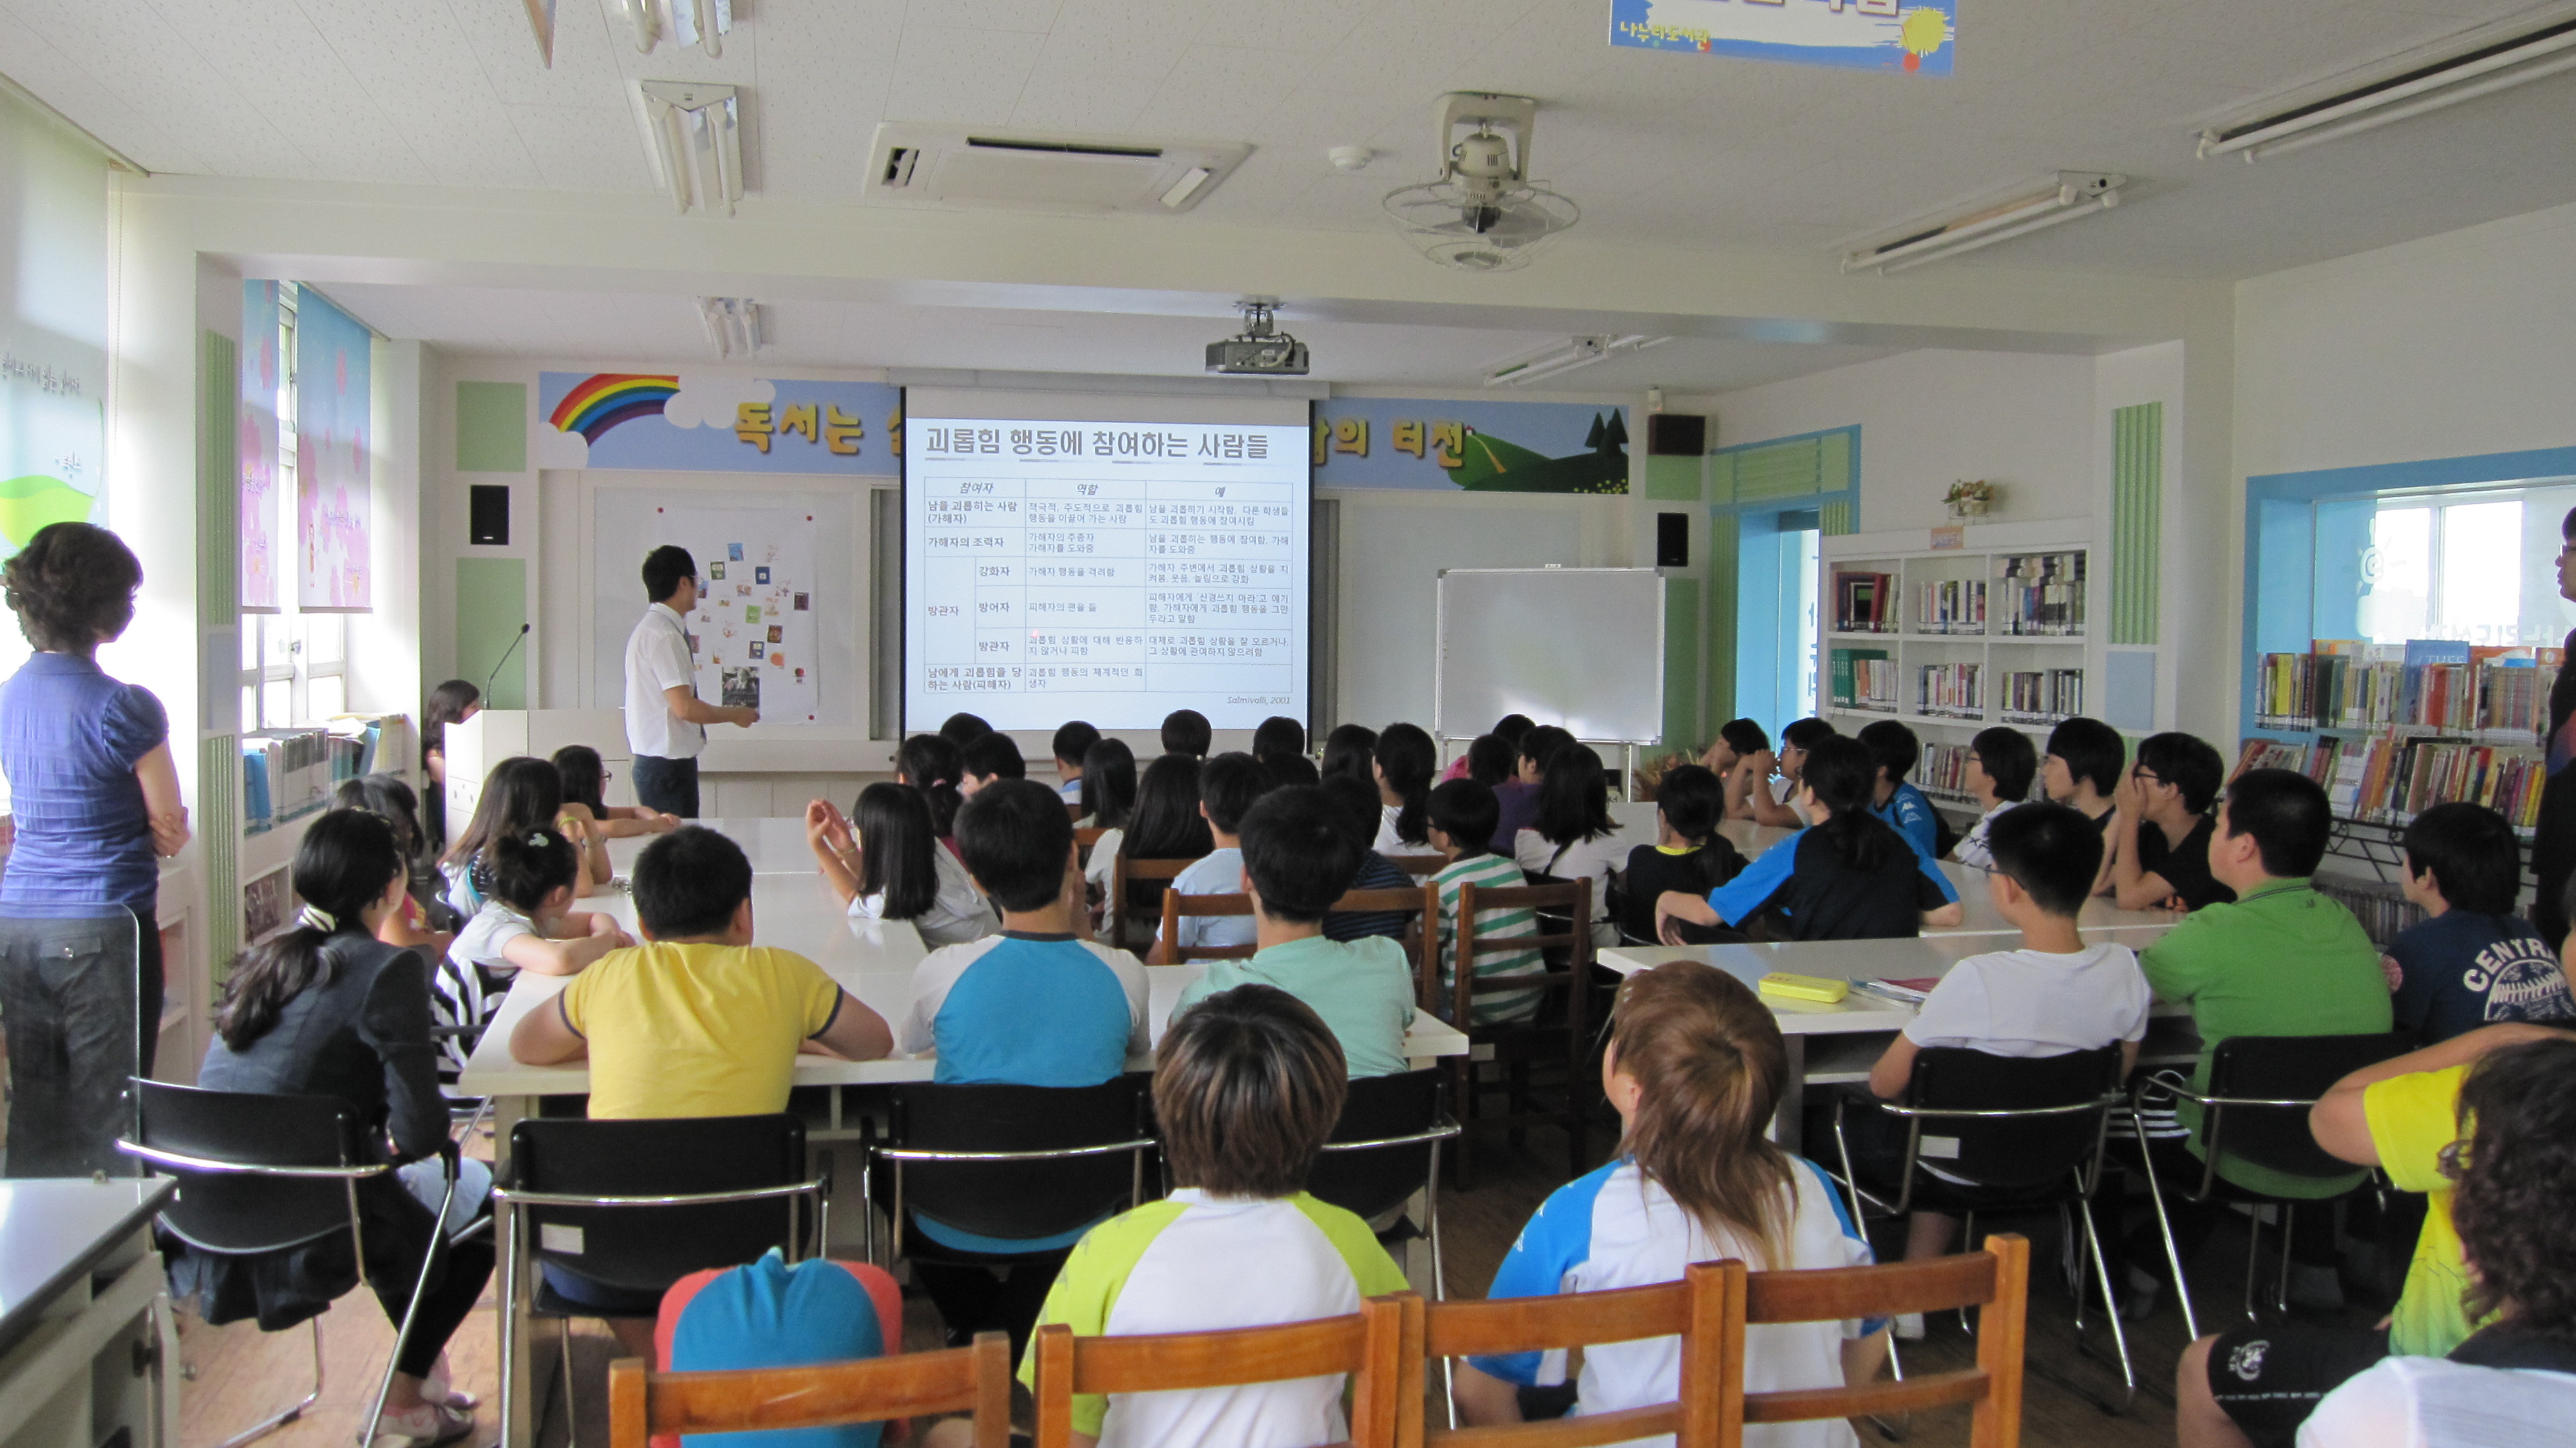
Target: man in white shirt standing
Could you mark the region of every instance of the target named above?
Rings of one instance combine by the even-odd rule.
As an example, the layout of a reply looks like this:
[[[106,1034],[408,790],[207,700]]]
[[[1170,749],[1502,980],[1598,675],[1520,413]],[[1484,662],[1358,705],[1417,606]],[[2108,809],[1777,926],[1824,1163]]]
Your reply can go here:
[[[757,708],[711,705],[696,697],[694,658],[684,619],[699,601],[699,583],[692,554],[676,545],[662,545],[646,556],[641,576],[651,603],[628,639],[625,655],[625,723],[637,799],[644,807],[689,820],[699,812],[698,757],[705,745],[704,725],[729,723],[747,728],[759,720]]]

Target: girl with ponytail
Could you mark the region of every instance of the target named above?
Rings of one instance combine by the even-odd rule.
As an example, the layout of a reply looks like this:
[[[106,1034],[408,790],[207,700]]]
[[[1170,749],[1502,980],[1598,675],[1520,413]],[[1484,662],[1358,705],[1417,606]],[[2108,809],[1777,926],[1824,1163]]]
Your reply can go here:
[[[897,782],[918,790],[929,808],[935,834],[953,854],[954,819],[964,799],[959,787],[964,776],[960,747],[939,734],[916,734],[903,742],[897,756]]]
[[[1438,750],[1428,733],[1415,724],[1394,722],[1378,735],[1373,752],[1373,774],[1384,808],[1384,822],[1372,847],[1382,854],[1423,853],[1429,850],[1427,800],[1438,769]]]
[[[1678,1281],[1689,1263],[1737,1257],[1757,1271],[1850,1267],[1872,1261],[1867,1241],[1846,1225],[1831,1184],[1817,1167],[1770,1144],[1765,1135],[1788,1075],[1786,1046],[1771,1011],[1741,982],[1705,964],[1681,961],[1634,974],[1621,986],[1603,1066],[1603,1090],[1624,1124],[1620,1154],[1611,1163],[1554,1192],[1525,1227],[1488,1290],[1492,1299],[1597,1291]],[[1858,1321],[1763,1325],[1747,1331],[1742,1384],[1747,1393],[1837,1387],[1873,1378],[1885,1350],[1886,1334]],[[1679,1339],[1665,1337],[1586,1348],[1573,1411],[1588,1416],[1671,1401],[1679,1389]],[[1465,1421],[1480,1426],[1520,1422],[1518,1390],[1563,1367],[1535,1352],[1468,1359],[1455,1386]],[[1780,1442],[1821,1447],[1856,1442],[1841,1419],[1776,1429]]]
[[[389,1321],[400,1323],[439,1227],[437,1208],[446,1193],[447,1106],[436,1077],[428,968],[418,952],[381,943],[374,933],[402,904],[410,877],[394,825],[373,813],[342,808],[316,818],[300,844],[290,870],[293,889],[306,902],[290,928],[243,954],[226,985],[198,1085],[222,1091],[337,1096],[360,1114],[368,1160],[402,1163],[394,1174],[357,1183],[366,1271]],[[450,1242],[428,1287],[396,1367],[379,1431],[402,1445],[444,1442],[472,1431],[474,1398],[446,1387],[442,1349],[477,1301],[490,1275],[494,1250],[485,1238]],[[335,1241],[258,1258],[221,1258],[174,1247],[172,1293],[239,1314],[294,1320],[341,1293],[358,1277],[345,1245]],[[446,1229],[452,1234],[481,1216],[491,1177],[483,1162],[461,1161]]]

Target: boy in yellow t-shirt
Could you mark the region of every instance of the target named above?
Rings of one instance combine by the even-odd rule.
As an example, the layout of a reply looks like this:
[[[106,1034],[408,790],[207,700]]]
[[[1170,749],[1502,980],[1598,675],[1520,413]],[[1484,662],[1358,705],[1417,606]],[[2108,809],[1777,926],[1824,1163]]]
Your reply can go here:
[[[796,1055],[806,1049],[854,1060],[880,1059],[892,1049],[892,1033],[879,1015],[844,991],[812,961],[791,952],[753,945],[752,870],[738,844],[711,830],[690,825],[649,844],[634,867],[634,891],[643,946],[607,953],[554,999],[523,1016],[510,1038],[513,1057],[530,1064],[554,1064],[589,1057],[591,1072],[590,1118],[672,1118],[765,1114],[785,1109]]]
[[[2187,1349],[2177,1372],[2177,1438],[2182,1446],[2288,1442],[2320,1398],[2386,1356],[2445,1357],[2475,1330],[2462,1304],[2468,1277],[2464,1253],[2451,1217],[2452,1180],[2442,1169],[2443,1150],[2466,1134],[2458,1115],[2461,1086],[2476,1061],[2497,1050],[2535,1040],[2566,1039],[2567,1033],[2532,1024],[2506,1023],[2481,1029],[2355,1072],[2337,1083],[2311,1112],[2311,1131],[2327,1152],[2357,1165],[2381,1167],[2398,1189],[2427,1194],[2427,1212],[2397,1307],[2378,1329],[2292,1324],[2256,1324],[2203,1338]]]

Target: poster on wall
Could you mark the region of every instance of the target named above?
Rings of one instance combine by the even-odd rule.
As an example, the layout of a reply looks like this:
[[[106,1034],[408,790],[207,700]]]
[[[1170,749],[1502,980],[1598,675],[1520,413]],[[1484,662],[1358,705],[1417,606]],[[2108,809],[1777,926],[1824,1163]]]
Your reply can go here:
[[[1621,495],[1629,491],[1628,410],[1625,406],[1508,401],[1454,402],[1410,399],[1336,398],[1316,404],[1310,444],[1314,486],[1324,488]]]
[[[239,606],[244,613],[280,612],[278,559],[274,545],[277,510],[279,313],[277,281],[245,281],[243,330],[238,355],[240,377],[237,440],[240,456],[239,527],[240,531]]]
[[[309,288],[303,288],[298,301],[295,368],[298,606],[301,611],[366,612],[371,610],[371,439],[370,330]]]
[[[541,373],[531,452],[537,468],[834,475],[888,477],[900,473],[901,389],[881,383],[760,378],[712,372],[676,371],[667,373]]]
[[[1952,75],[1957,35],[1957,0],[1612,0],[1609,41],[1612,46],[1676,51],[1731,58],[1932,76]]]
[[[102,164],[95,153],[58,126],[21,124],[0,153],[0,320],[0,559],[11,555],[43,527],[62,520],[107,523],[104,406],[106,400],[109,236]],[[0,673],[26,656],[16,628],[0,628]]]

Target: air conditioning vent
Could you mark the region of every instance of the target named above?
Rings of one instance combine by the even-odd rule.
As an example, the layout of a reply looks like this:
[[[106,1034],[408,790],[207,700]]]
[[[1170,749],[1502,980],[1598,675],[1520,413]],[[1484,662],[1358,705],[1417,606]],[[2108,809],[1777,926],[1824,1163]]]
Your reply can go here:
[[[1243,143],[1146,142],[1043,135],[991,135],[933,126],[881,123],[875,132],[864,200],[872,204],[1071,212],[1171,215],[1194,208],[1248,155],[1252,148]]]

